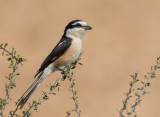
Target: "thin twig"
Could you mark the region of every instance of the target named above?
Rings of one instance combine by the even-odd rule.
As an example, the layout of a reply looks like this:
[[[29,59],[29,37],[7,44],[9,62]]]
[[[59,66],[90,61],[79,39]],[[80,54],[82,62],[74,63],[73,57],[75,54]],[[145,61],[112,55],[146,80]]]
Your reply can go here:
[[[119,116],[121,117],[125,117],[124,112],[125,111],[126,111],[126,115],[129,117],[134,113],[135,113],[134,116],[137,117],[137,115],[135,111],[137,105],[140,104],[142,96],[146,94],[147,93],[146,88],[150,86],[151,79],[156,78],[156,70],[160,69],[160,56],[159,56],[156,61],[156,65],[155,66],[151,66],[151,70],[148,74],[147,72],[147,75],[144,75],[144,79],[146,80],[145,82],[141,81],[142,85],[143,83],[142,87],[138,87],[137,89],[135,86],[136,82],[139,81],[137,78],[138,73],[135,73],[135,75],[131,75],[132,79],[133,78],[130,84],[129,90],[126,94],[125,93],[126,97],[123,102],[123,106],[121,110],[119,112]],[[128,111],[129,107],[128,106],[129,101],[132,96],[132,95],[135,90],[133,87],[135,87],[136,89],[136,92],[134,93],[136,97],[134,100],[134,102],[132,106],[131,107],[130,111]]]
[[[44,94],[46,95],[42,95],[44,96],[40,98],[37,103],[33,103],[26,112],[27,113],[22,116],[24,117],[28,117],[26,116],[28,112],[31,113],[35,110],[37,109],[34,109],[38,106],[37,105],[41,104],[42,101],[46,99],[44,98],[50,94],[52,94],[52,91],[58,86],[60,82],[63,78],[62,76],[61,78],[60,78],[55,81],[53,87],[52,85],[52,89],[51,87],[49,91]],[[13,117],[12,115],[11,117]]]
[[[136,74],[131,76],[133,81],[130,83],[130,87],[128,92],[125,94],[126,96],[125,100],[123,102],[123,106],[121,110],[119,111],[120,117],[123,117],[123,113],[125,109],[126,110],[128,102],[131,97],[132,90],[134,85],[138,80],[137,79],[138,73],[134,73]]]
[[[76,80],[72,78],[72,74],[73,75],[69,69],[69,77],[68,78],[70,82],[71,89],[72,95],[72,99],[74,100],[75,106],[75,110],[77,114],[77,117],[80,117],[80,113],[79,108],[78,110],[79,104],[77,98],[76,94],[77,96],[77,91],[75,91],[74,86],[75,85],[74,80]]]
[[[12,73],[11,77],[9,77],[10,82],[9,83],[9,84],[6,89],[6,94],[4,99],[7,101],[9,98],[9,93],[12,86],[13,82],[15,78],[13,77],[15,77],[15,73],[18,65],[19,63],[18,58],[17,58],[13,55],[14,54],[10,52],[5,49],[4,47],[0,46],[0,50],[1,49],[7,53],[8,54],[12,56],[16,61],[16,62],[13,67],[12,71],[11,75]],[[7,103],[6,103],[4,104],[3,105],[0,113],[0,117],[3,117],[3,112]]]
[[[18,58],[14,55],[12,54],[14,53],[12,53],[5,49],[7,48],[0,46],[0,50],[1,49],[7,53],[7,54],[11,56],[17,61],[18,61]]]
[[[141,97],[146,93],[146,89],[149,85],[150,86],[151,79],[157,76],[155,76],[155,71],[159,68],[160,62],[159,60],[157,60],[157,64],[155,65],[153,70],[152,70],[150,74],[146,79],[147,80],[145,84],[144,82],[144,86],[140,93],[136,99],[135,103],[133,104],[131,110],[127,113],[128,117],[130,117],[130,116],[134,111],[135,113],[135,109],[137,105],[138,105],[141,100]]]

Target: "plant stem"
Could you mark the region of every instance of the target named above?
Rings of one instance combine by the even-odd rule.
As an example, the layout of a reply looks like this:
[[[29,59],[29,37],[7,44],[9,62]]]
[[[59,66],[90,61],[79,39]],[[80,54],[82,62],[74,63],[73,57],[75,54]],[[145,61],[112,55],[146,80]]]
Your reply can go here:
[[[70,82],[71,89],[72,95],[72,99],[74,100],[75,106],[75,110],[77,114],[77,117],[80,117],[80,113],[79,108],[78,110],[79,105],[76,95],[77,95],[77,91],[75,91],[74,87],[75,85],[73,77],[72,79],[72,74],[70,70],[69,71],[69,77],[68,78]]]

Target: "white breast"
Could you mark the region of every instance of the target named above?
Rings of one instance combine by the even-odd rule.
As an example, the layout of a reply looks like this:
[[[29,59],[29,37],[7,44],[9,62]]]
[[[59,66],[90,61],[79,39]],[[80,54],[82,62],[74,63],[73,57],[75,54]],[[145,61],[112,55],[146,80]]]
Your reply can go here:
[[[72,59],[74,61],[76,61],[79,57],[81,52],[82,44],[82,40],[80,39],[73,39],[72,43],[71,47],[72,46],[71,48],[74,48],[76,52],[74,54],[73,52]]]
[[[64,54],[57,59],[55,60],[53,64],[56,69],[63,69],[61,70],[65,69],[66,65],[72,63],[73,63],[79,58],[81,51],[82,43],[81,39],[77,38],[71,38],[73,39],[72,42],[71,46],[66,50]]]

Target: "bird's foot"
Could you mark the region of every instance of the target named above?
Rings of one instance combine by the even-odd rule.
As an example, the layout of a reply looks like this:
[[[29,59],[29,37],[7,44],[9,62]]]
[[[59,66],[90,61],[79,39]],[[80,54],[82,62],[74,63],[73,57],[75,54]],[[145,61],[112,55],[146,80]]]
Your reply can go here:
[[[62,79],[63,82],[65,80],[67,76],[66,77],[65,71],[63,71],[61,73],[63,78]]]
[[[70,69],[75,69],[76,67],[77,62],[76,60],[73,64],[72,62],[72,68]]]

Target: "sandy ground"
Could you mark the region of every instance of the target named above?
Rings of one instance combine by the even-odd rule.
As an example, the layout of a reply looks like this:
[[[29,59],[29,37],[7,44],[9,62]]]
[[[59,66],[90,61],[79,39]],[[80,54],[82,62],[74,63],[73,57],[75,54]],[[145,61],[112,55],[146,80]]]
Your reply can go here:
[[[47,0],[49,1],[41,0],[0,0],[0,42],[9,42],[9,48],[15,47],[18,53],[28,60],[23,67],[19,67],[20,76],[16,78],[17,86],[11,93],[12,101],[10,101],[11,105],[7,105],[5,115],[7,115],[8,111],[15,108],[14,103],[29,86],[34,81],[33,77],[42,62],[62,36],[64,28],[70,20],[78,19],[82,19],[94,28],[92,31],[88,31],[83,40],[83,47],[85,51],[82,57],[83,66],[78,66],[74,71],[74,76],[76,79],[76,88],[78,91],[78,98],[82,117],[115,117],[119,116],[117,110],[121,108],[122,104],[121,102],[124,98],[123,92],[127,91],[129,86],[130,76],[135,72],[139,72],[139,78],[143,79],[143,75],[150,70],[150,66],[154,64],[156,57],[160,56],[160,6],[160,1],[156,0],[78,0],[68,0],[64,1],[60,0]],[[58,92],[56,96],[51,95],[49,100],[44,102],[38,109],[38,112],[33,112],[33,117],[64,117],[67,111],[74,108],[74,104],[71,98],[71,93],[68,91],[69,87],[69,83],[66,79],[61,85],[60,92]],[[137,107],[137,114],[141,117],[156,117],[160,116],[159,106],[160,108],[160,71],[157,76],[159,77],[153,80],[150,88],[148,89],[151,93],[143,97],[141,105]],[[6,62],[6,57],[0,57],[0,96],[4,98],[4,82],[8,81],[2,77],[8,74],[8,62]],[[41,89],[47,90],[45,85],[61,76],[59,72],[56,72],[46,79],[29,101],[36,99],[41,96]]]

